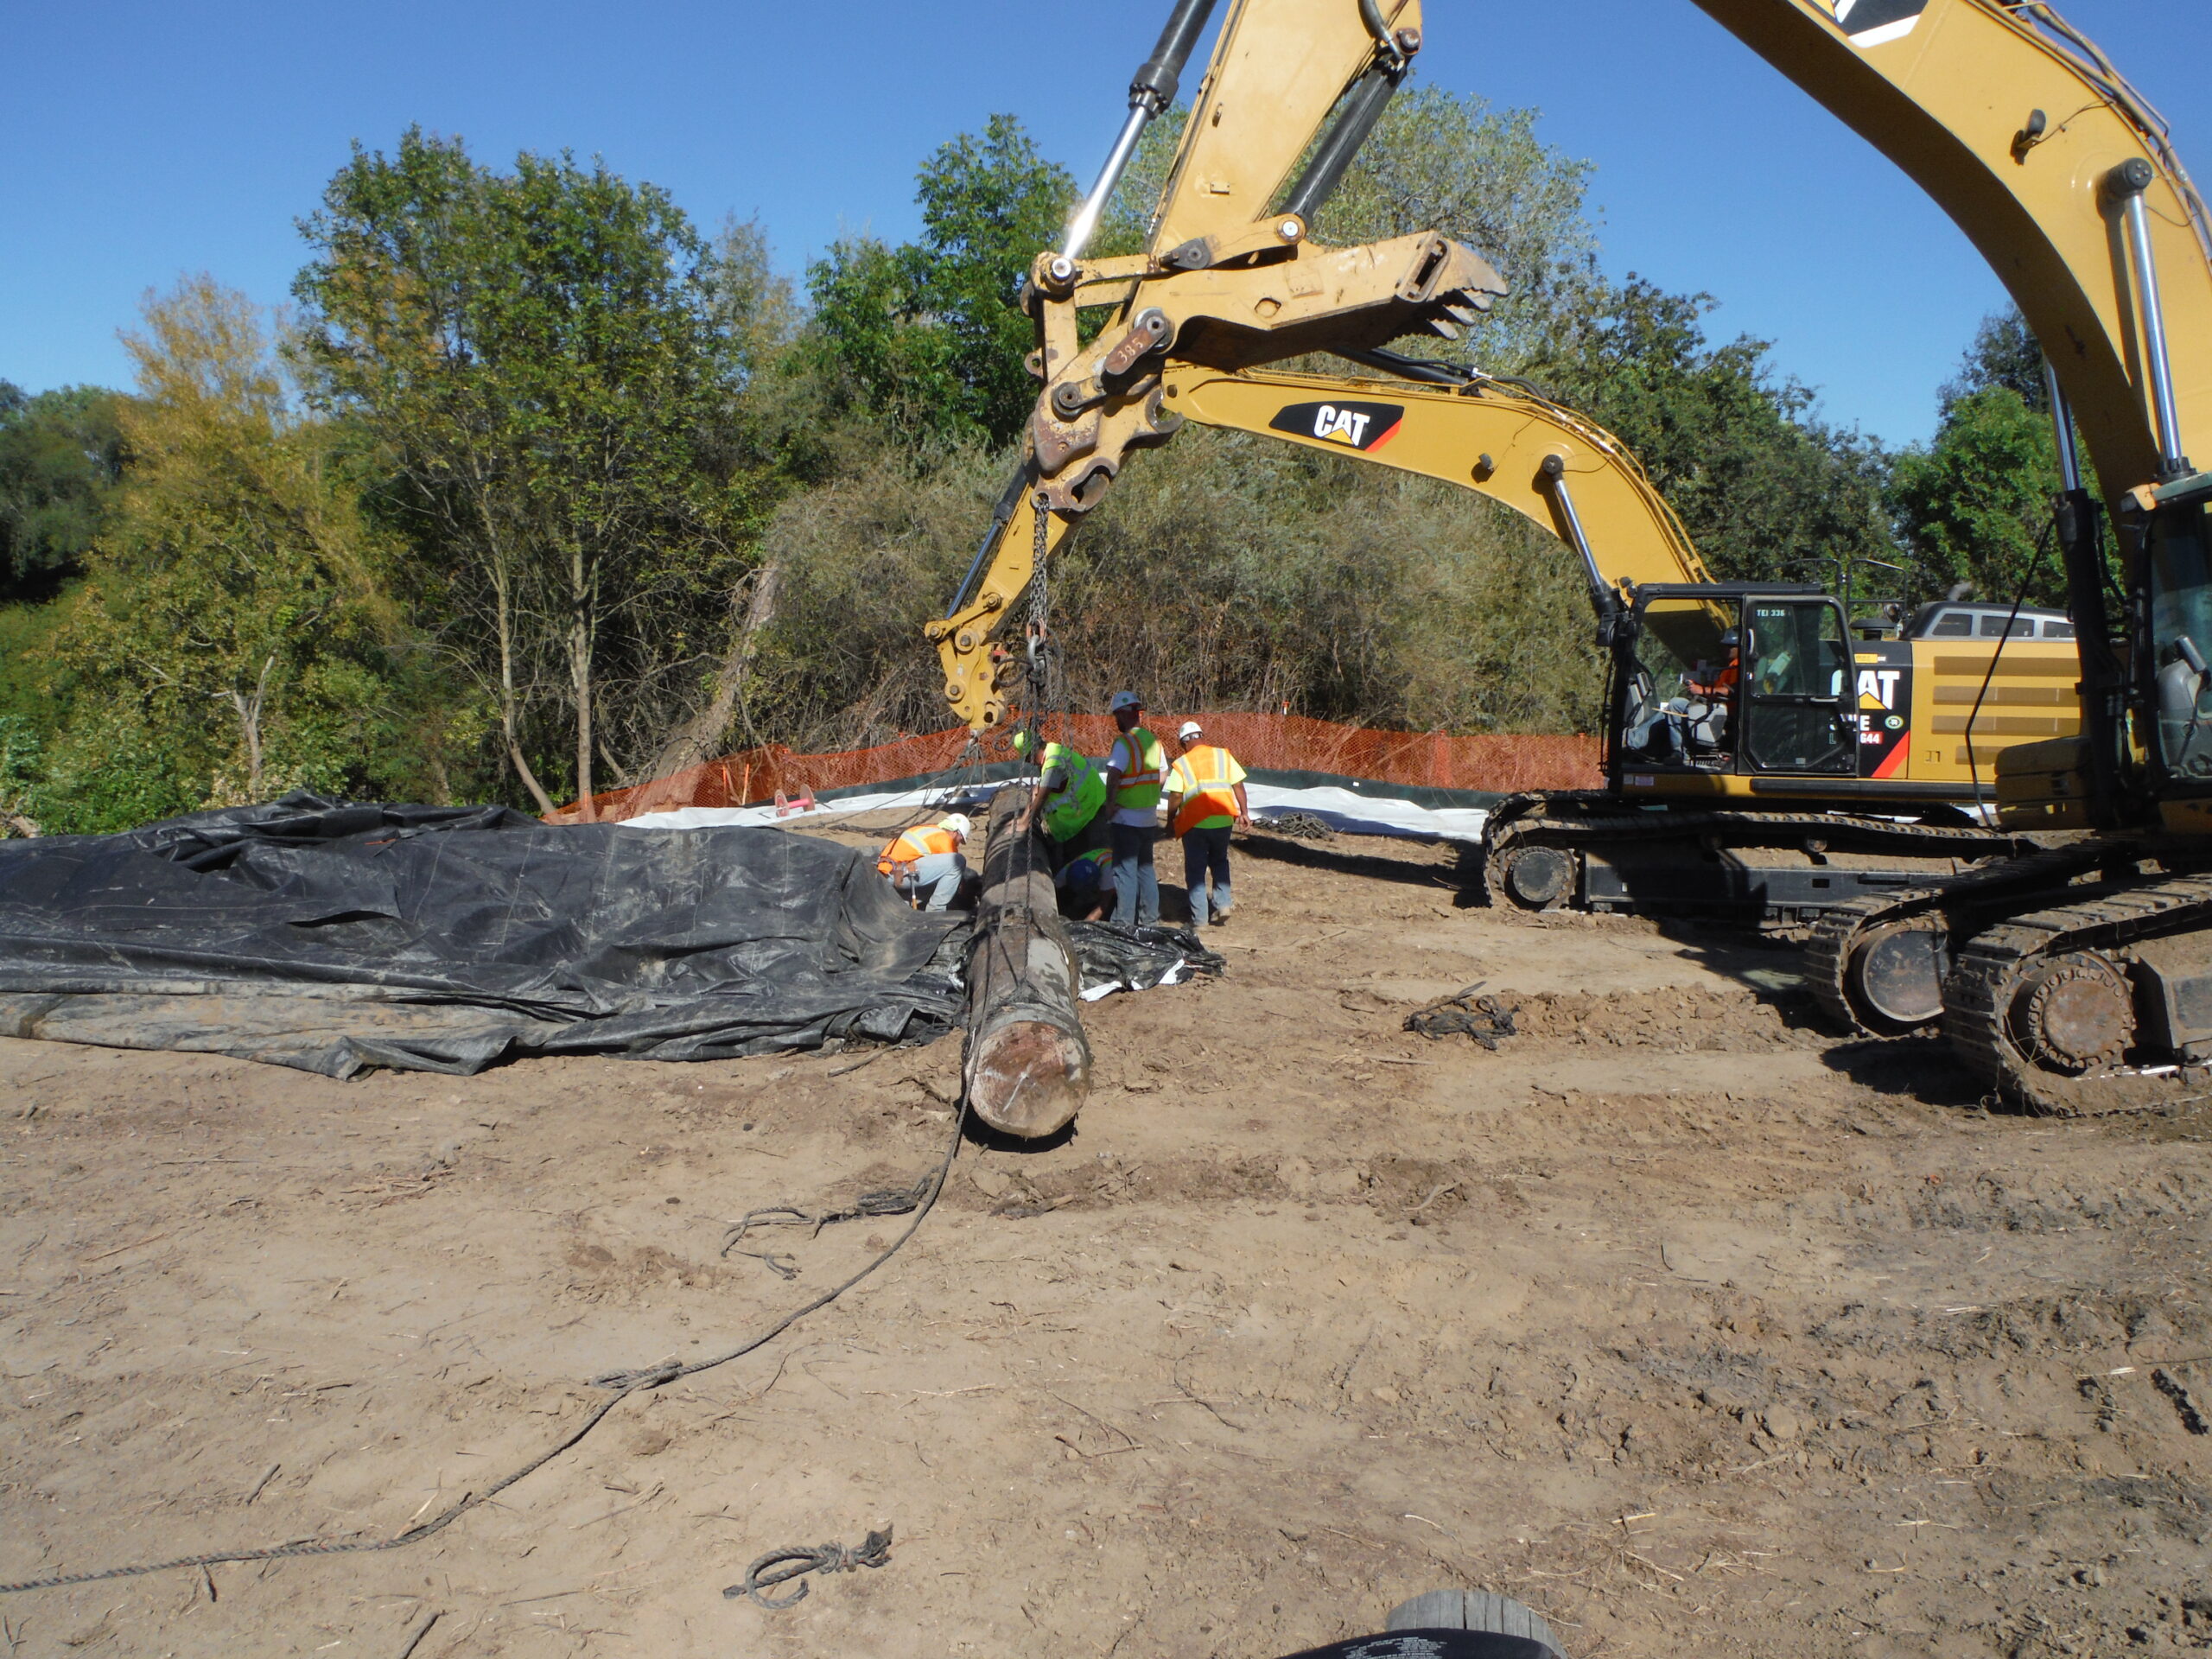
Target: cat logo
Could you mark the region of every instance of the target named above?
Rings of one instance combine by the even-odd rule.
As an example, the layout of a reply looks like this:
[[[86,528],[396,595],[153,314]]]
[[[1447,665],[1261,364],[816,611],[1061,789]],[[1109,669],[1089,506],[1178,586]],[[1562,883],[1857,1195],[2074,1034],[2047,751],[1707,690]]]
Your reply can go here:
[[[1269,423],[1268,429],[1351,448],[1364,453],[1378,449],[1397,433],[1404,411],[1403,407],[1384,403],[1300,403],[1283,407]]]
[[[1879,670],[1859,670],[1857,677],[1857,692],[1861,711],[1878,712],[1893,709],[1896,706],[1897,686],[1904,671],[1897,668]]]
[[[1900,40],[1911,32],[1930,0],[1834,0],[1833,9],[1836,21],[1853,46],[1864,49]]]

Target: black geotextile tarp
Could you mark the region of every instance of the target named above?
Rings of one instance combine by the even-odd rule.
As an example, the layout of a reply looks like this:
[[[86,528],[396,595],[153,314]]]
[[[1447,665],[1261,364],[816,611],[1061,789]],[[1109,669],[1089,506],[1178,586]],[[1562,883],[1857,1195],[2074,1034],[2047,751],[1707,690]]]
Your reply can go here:
[[[601,825],[554,827],[502,808],[353,805],[299,794],[270,805],[196,814],[120,835],[0,842],[0,1035],[219,1052],[344,1077],[372,1065],[466,1073],[515,1054],[593,1052],[664,1059],[715,1058],[815,1046],[832,1039],[925,1041],[957,1027],[963,1013],[957,962],[967,918],[916,914],[875,875],[873,857],[817,837],[748,827],[649,833]]]

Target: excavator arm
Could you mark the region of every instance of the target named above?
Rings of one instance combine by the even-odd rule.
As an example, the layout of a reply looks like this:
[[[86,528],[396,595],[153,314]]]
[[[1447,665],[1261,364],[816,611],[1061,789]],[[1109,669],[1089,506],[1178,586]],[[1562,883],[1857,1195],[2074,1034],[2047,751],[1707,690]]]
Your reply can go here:
[[[2158,116],[2097,49],[2037,0],[1695,0],[1695,3],[1910,175],[1973,242],[2013,297],[2047,353],[2088,442],[2109,506],[2122,511],[2133,490],[2185,474],[2189,440],[2212,449],[2212,226]],[[1871,277],[1886,287],[1905,277]]]
[[[1578,555],[1601,617],[1624,607],[1632,588],[1648,583],[1706,583],[1712,580],[1682,524],[1627,448],[1602,427],[1516,383],[1479,377],[1452,390],[1393,380],[1325,377],[1264,370],[1230,374],[1178,364],[1163,375],[1166,407],[1200,424],[1257,434],[1452,484],[1497,500],[1559,538]]]
[[[1039,338],[1029,367],[1044,385],[1024,435],[1024,458],[953,607],[925,631],[941,655],[947,701],[978,732],[1006,718],[1005,695],[1026,672],[1020,657],[991,643],[1019,613],[1041,563],[1109,487],[1129,453],[1167,442],[1180,420],[1164,398],[1163,372],[1179,364],[1230,372],[1316,351],[1360,352],[1419,334],[1454,339],[1506,286],[1485,260],[1433,231],[1345,249],[1311,242],[1306,224],[1334,188],[1421,47],[1420,0],[1233,0],[1157,207],[1144,253],[1089,260],[1084,249],[1148,120],[1166,109],[1214,0],[1178,0],[1165,32],[1131,84],[1129,112],[1093,189],[1076,213],[1065,248],[1038,254],[1022,294]],[[1078,314],[1102,306],[1111,313],[1103,329],[1085,341]]]
[[[1157,395],[1165,419],[1262,435],[1443,481],[1499,501],[1566,543],[1579,557],[1601,620],[1625,609],[1636,587],[1649,582],[1706,583],[1712,580],[1684,527],[1627,448],[1599,425],[1516,383],[1480,376],[1451,390],[1397,379],[1322,376],[1264,369],[1230,372],[1178,361],[1162,368]],[[984,550],[993,555],[969,607],[969,636],[941,639],[950,680],[957,664],[985,653],[996,621],[1026,621],[1017,605],[1036,569],[1038,514],[1028,492],[1010,492]],[[1048,511],[1044,514],[1046,557],[1070,531],[1073,518]],[[1027,665],[1009,650],[993,660],[994,675],[1010,690]]]

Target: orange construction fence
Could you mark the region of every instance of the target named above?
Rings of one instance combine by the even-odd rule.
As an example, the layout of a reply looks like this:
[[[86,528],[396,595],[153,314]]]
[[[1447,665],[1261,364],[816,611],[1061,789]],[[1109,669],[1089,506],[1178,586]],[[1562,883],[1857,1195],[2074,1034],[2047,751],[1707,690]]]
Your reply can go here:
[[[1531,789],[1596,788],[1603,785],[1598,739],[1582,735],[1458,735],[1390,731],[1272,714],[1229,712],[1148,716],[1145,724],[1167,740],[1185,719],[1198,719],[1209,741],[1228,748],[1248,770],[1313,772],[1402,785],[1506,793]],[[869,748],[823,754],[802,754],[775,745],[736,753],[639,785],[594,795],[588,812],[577,802],[549,817],[549,822],[614,821],[683,807],[738,807],[771,801],[779,792],[789,797],[938,773],[969,760],[968,729],[958,728]],[[1106,755],[1116,732],[1110,716],[1087,715],[1047,719],[1045,732],[1096,758]],[[1007,733],[994,733],[982,742],[982,761],[1013,761]]]

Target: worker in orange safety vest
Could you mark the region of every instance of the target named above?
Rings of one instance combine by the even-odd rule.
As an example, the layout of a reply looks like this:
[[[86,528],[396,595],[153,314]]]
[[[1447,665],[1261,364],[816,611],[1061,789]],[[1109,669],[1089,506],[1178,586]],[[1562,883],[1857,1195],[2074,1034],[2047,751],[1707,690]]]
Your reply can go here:
[[[946,911],[968,868],[961,850],[972,829],[970,819],[957,812],[937,822],[906,830],[884,848],[876,868],[909,902],[934,912]]]
[[[1184,722],[1177,736],[1183,752],[1169,769],[1166,785],[1173,833],[1183,840],[1190,916],[1193,926],[1226,924],[1233,910],[1229,857],[1232,828],[1250,828],[1244,770],[1226,749],[1205,742],[1202,728],[1195,720]]]

